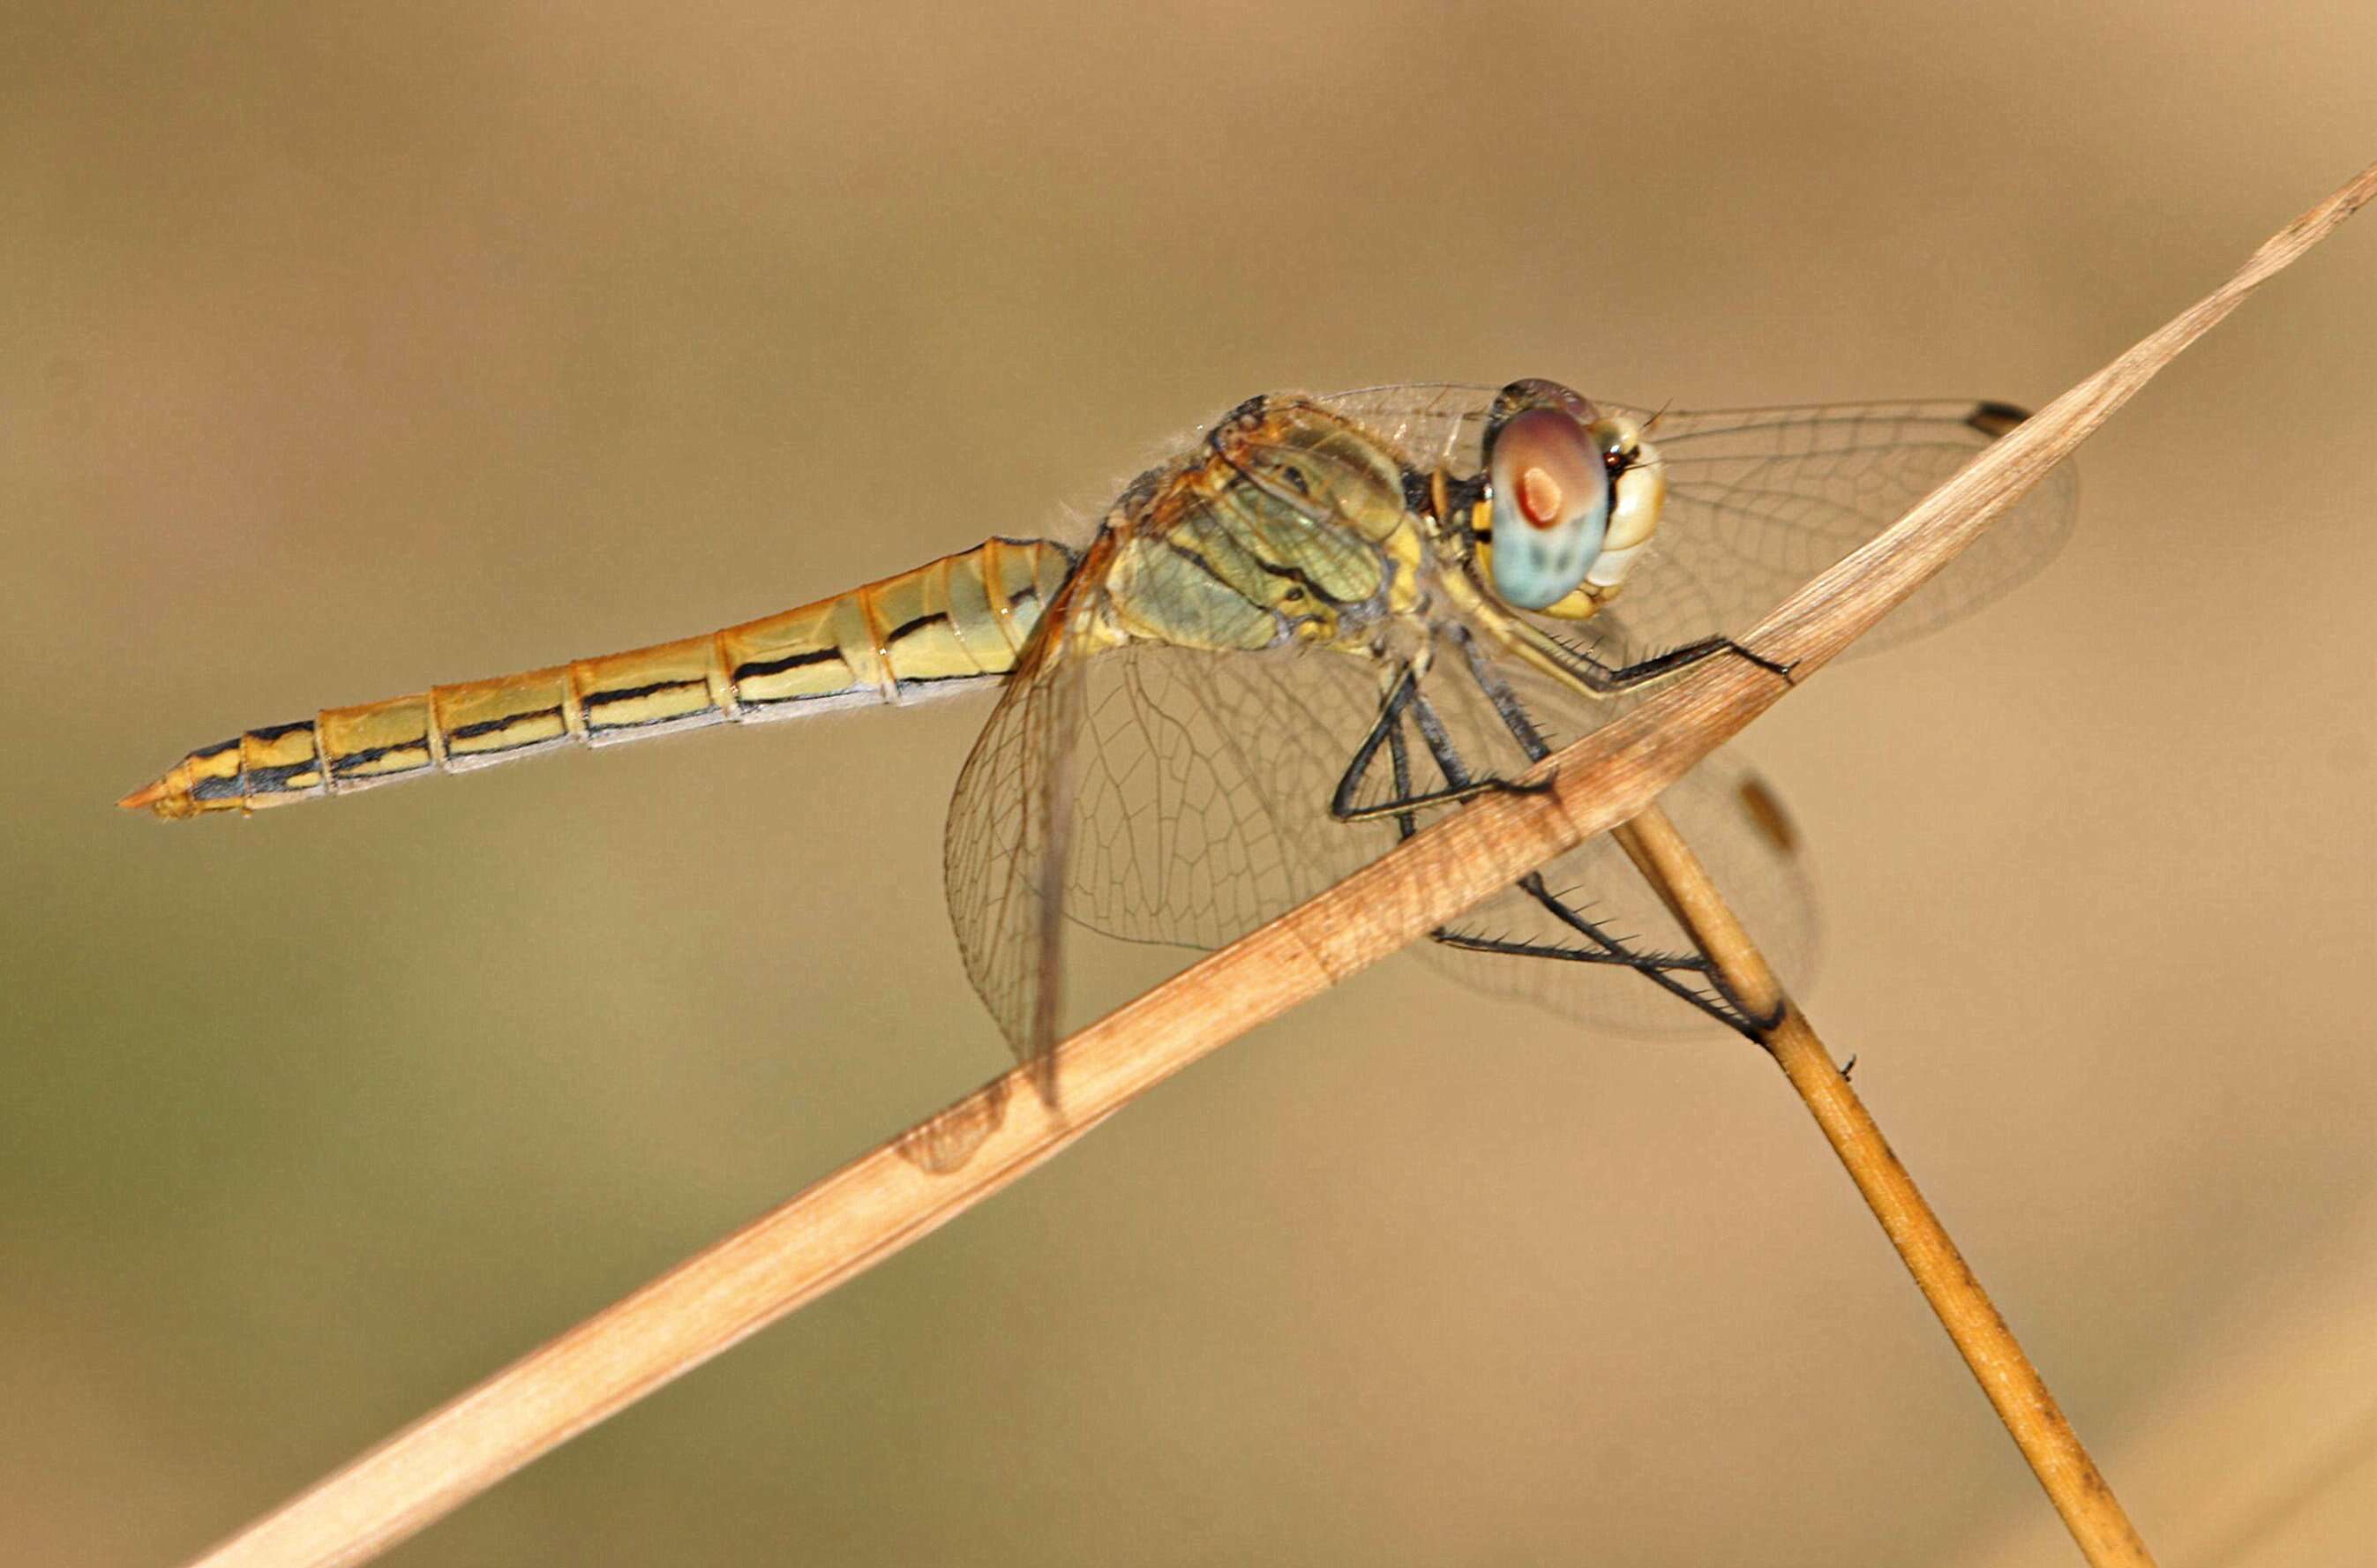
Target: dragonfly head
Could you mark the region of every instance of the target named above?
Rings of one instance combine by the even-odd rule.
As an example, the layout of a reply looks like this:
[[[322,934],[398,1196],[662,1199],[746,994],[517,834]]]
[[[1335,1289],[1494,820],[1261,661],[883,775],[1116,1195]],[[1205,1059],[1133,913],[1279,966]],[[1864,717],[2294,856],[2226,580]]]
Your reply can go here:
[[[1635,419],[1601,411],[1580,394],[1546,379],[1514,381],[1499,395],[1487,427],[1485,487],[1471,520],[1479,561],[1497,596],[1512,606],[1574,620],[1592,616],[1615,594],[1656,527],[1666,490],[1663,468]]]

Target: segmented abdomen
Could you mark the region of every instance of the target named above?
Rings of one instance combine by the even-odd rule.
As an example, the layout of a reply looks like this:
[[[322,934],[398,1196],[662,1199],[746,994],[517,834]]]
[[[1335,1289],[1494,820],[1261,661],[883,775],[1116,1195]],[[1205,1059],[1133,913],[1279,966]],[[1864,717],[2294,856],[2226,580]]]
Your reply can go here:
[[[830,598],[699,637],[319,713],[315,719],[259,728],[191,753],[157,781],[119,802],[171,820],[222,810],[248,811],[439,772],[461,772],[576,742],[596,746],[713,724],[802,715],[854,703],[892,702],[949,683],[991,679],[1008,673],[1044,609],[1074,567],[1073,554],[1055,542],[998,539]]]

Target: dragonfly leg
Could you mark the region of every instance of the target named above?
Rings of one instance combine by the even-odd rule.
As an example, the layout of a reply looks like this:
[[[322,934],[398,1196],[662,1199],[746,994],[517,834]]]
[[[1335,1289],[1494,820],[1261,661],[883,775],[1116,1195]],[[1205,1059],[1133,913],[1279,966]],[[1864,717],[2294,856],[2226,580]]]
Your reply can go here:
[[[1705,956],[1642,950],[1588,917],[1560,895],[1551,892],[1537,872],[1521,880],[1516,885],[1541,907],[1583,940],[1578,945],[1487,937],[1442,927],[1429,935],[1439,943],[1464,951],[1628,968],[1728,1028],[1758,1042],[1776,1021],[1751,1016]]]
[[[1614,665],[1566,642],[1556,642],[1561,662],[1571,675],[1589,689],[1602,695],[1619,694],[1652,683],[1713,657],[1726,654],[1740,657],[1790,683],[1793,664],[1770,659],[1726,636],[1709,636],[1628,664]]]
[[[1430,934],[1437,940],[1458,948],[1629,966],[1728,1027],[1757,1040],[1780,1019],[1753,1016],[1705,954],[1675,954],[1639,951],[1549,891],[1536,872],[1516,884],[1533,900],[1590,945],[1581,947],[1475,938],[1442,929]],[[1523,754],[1538,763],[1548,756],[1551,748],[1514,692],[1471,640],[1463,639],[1463,649],[1468,669]],[[1690,974],[1705,991],[1676,977]],[[1759,662],[1788,678],[1786,671],[1761,658]],[[1722,639],[1711,639],[1708,644],[1723,643],[1757,659]]]
[[[1497,777],[1473,778],[1461,761],[1439,718],[1417,688],[1416,676],[1407,668],[1396,680],[1369,732],[1356,749],[1332,793],[1330,814],[1339,822],[1353,823],[1393,817],[1406,838],[1415,829],[1414,813],[1424,808],[1457,804],[1487,793],[1509,792],[1535,793],[1545,786],[1541,784],[1519,783]],[[1411,779],[1408,742],[1404,727],[1408,722],[1421,732],[1446,783],[1443,787],[1415,792]],[[1383,747],[1390,750],[1394,783],[1390,799],[1371,804],[1357,804],[1354,797]]]
[[[1542,789],[1549,780],[1531,784],[1474,774],[1434,706],[1418,688],[1416,676],[1407,668],[1396,678],[1374,723],[1341,777],[1332,799],[1332,817],[1345,823],[1392,818],[1403,839],[1418,832],[1417,813],[1494,791]],[[1629,968],[1727,1027],[1756,1039],[1768,1022],[1751,1017],[1704,955],[1643,950],[1594,920],[1547,886],[1539,873],[1531,873],[1515,886],[1580,940],[1572,943],[1491,938],[1445,926],[1429,932],[1432,940],[1464,951]],[[1472,673],[1523,755],[1539,762],[1551,749],[1516,696],[1474,647],[1465,647]],[[1391,793],[1384,801],[1358,806],[1354,797],[1383,749],[1389,760]],[[1417,787],[1412,753],[1415,732],[1445,783],[1439,789]]]

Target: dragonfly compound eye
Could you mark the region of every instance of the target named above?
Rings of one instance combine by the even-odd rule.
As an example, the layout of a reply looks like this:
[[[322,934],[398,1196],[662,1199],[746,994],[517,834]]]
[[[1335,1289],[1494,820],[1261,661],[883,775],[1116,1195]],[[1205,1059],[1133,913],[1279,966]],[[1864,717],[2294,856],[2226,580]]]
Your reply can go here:
[[[1509,416],[1495,432],[1488,467],[1492,539],[1490,570],[1496,593],[1506,602],[1520,608],[1541,609],[1564,598],[1583,581],[1602,551],[1610,518],[1612,487],[1605,454],[1589,429],[1563,408],[1539,407]]]

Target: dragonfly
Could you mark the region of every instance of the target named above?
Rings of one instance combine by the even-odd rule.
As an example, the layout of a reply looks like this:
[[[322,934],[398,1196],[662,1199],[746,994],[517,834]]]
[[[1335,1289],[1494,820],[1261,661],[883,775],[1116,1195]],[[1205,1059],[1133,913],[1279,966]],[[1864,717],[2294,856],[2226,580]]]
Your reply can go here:
[[[1597,401],[1547,379],[1496,387],[1445,383],[1254,397],[1130,482],[1086,540],[1002,537],[794,609],[676,641],[319,712],[198,748],[119,804],[172,819],[258,810],[543,753],[990,688],[997,702],[961,772],[944,831],[947,904],[968,974],[1009,1046],[1053,1104],[1068,929],[1189,949],[1217,948],[1328,886],[1474,796],[1528,784],[1544,759],[1705,659],[1745,659],[1788,676],[1736,638],[1765,609],[1877,533],[2026,415],[2005,402],[1939,400],[1688,412]],[[1420,944],[1456,980],[1592,1022],[1639,1031],[1703,1016],[1753,1035],[1756,1024],[1605,834],[1511,885]],[[1666,791],[1661,802],[1788,976],[1813,942],[1814,909],[1796,829],[1763,779],[1721,751]],[[1869,651],[1961,617],[2038,569],[2070,531],[2076,490],[2066,467],[2053,473],[1859,646]]]

